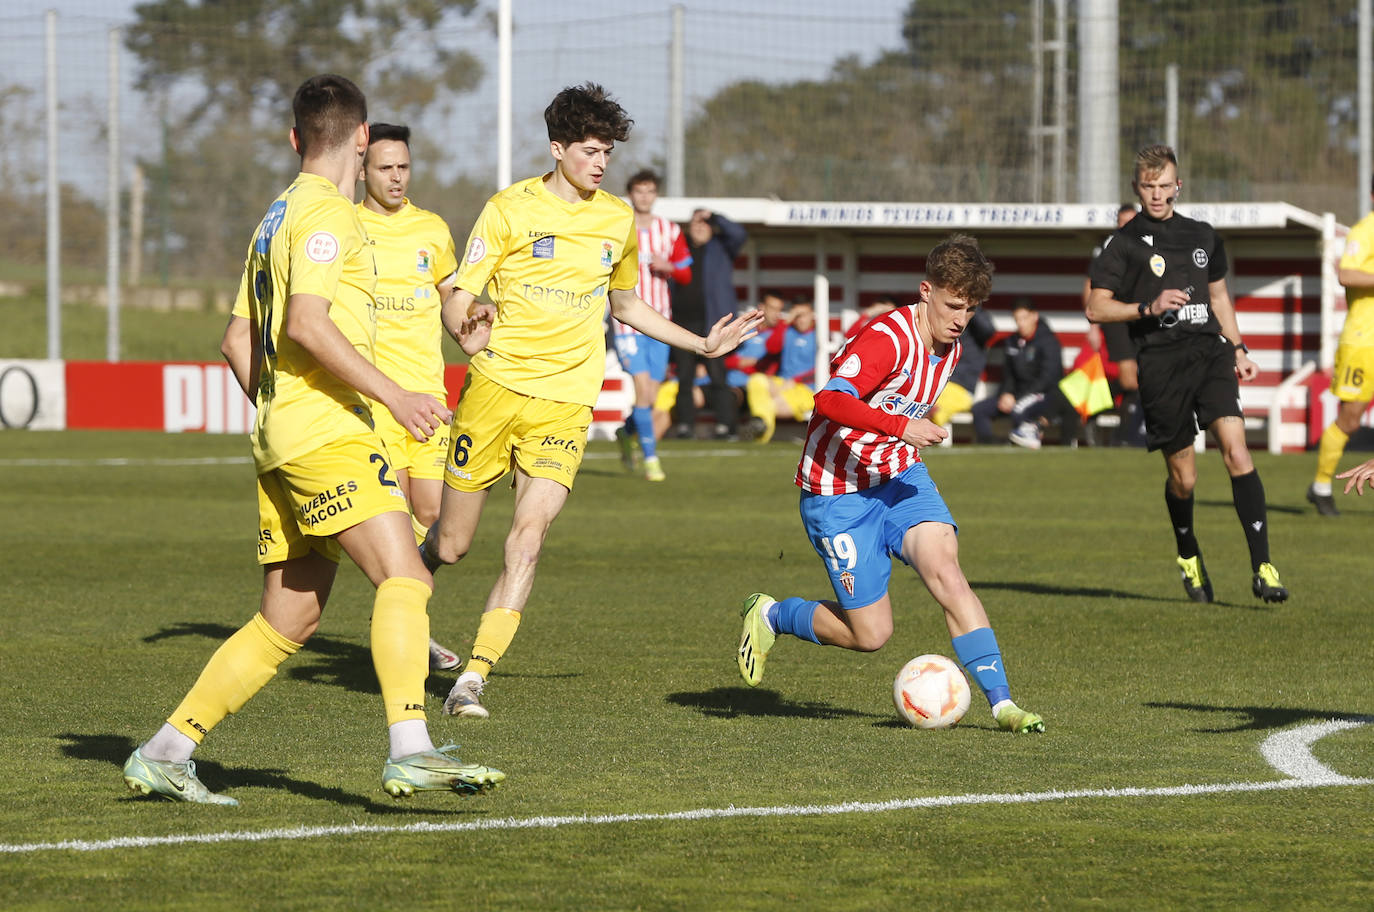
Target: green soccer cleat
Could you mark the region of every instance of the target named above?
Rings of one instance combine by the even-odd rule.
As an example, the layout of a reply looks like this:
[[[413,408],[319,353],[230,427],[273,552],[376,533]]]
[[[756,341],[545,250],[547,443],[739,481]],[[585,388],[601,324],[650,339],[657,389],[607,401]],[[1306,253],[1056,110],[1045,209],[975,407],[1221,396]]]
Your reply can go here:
[[[1045,732],[1045,725],[1042,717],[1037,714],[1021,709],[1014,704],[1009,704],[1001,709],[996,715],[996,720],[1001,730],[1017,733]]]
[[[1177,564],[1180,570],[1183,584],[1186,593],[1191,600],[1203,603],[1211,603],[1213,599],[1213,590],[1200,553],[1192,558],[1177,557]]]
[[[1314,506],[1318,514],[1324,516],[1339,516],[1340,512],[1335,503],[1332,493],[1318,494],[1313,483],[1306,492],[1306,500]]]
[[[1254,596],[1268,603],[1280,603],[1286,601],[1288,597],[1288,591],[1280,580],[1276,568],[1270,563],[1261,563],[1253,578],[1252,589]]]
[[[622,464],[627,472],[636,473],[640,471],[642,463],[642,451],[637,436],[629,432],[623,426],[615,430],[615,437],[620,449]]]
[[[397,760],[388,760],[383,769],[382,788],[393,797],[409,797],[417,791],[452,791],[467,795],[495,789],[507,777],[500,770],[463,762],[457,756],[458,745],[450,745],[410,755]]]
[[[662,467],[660,457],[654,456],[644,460],[644,476],[646,480],[653,482],[661,482],[666,480],[666,475]]]
[[[144,758],[139,747],[130,755],[123,768],[124,781],[130,790],[141,795],[159,795],[173,801],[230,806],[236,806],[240,803],[234,798],[212,792],[197,778],[194,761],[161,761]]]
[[[761,593],[754,593],[745,600],[740,613],[743,620],[743,629],[737,656],[739,670],[746,683],[756,687],[762,680],[766,658],[776,639],[776,634],[769,628],[764,614],[776,601],[769,596]]]

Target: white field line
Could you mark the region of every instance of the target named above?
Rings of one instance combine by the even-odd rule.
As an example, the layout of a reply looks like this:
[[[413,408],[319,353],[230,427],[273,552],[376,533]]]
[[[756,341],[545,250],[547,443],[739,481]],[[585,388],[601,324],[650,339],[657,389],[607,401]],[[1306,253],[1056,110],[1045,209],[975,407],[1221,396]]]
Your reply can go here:
[[[39,843],[0,844],[0,855],[60,851],[95,852],[116,849],[178,845],[308,839],[366,834],[421,834],[533,829],[648,822],[835,815],[991,804],[1025,804],[1093,798],[1187,797],[1213,794],[1374,785],[1374,779],[1343,777],[1318,762],[1311,754],[1309,745],[1323,736],[1374,722],[1374,718],[1355,721],[1334,720],[1302,726],[1272,735],[1260,746],[1263,757],[1282,771],[1296,770],[1305,777],[1259,782],[1241,782],[1160,787],[1135,787],[953,795],[874,802],[851,802],[823,805],[705,808],[677,812],[547,816],[439,823],[422,822],[397,826],[357,824],[147,837],[121,837],[97,841],[79,840]]]

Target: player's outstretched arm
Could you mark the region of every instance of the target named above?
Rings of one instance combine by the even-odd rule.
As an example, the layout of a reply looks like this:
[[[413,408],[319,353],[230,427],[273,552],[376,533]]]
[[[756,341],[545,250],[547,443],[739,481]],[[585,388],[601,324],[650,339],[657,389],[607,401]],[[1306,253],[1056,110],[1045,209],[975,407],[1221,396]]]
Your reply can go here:
[[[408,391],[398,385],[355,349],[329,317],[330,302],[319,295],[296,294],[289,297],[283,330],[286,336],[305,350],[326,370],[362,394],[386,406],[400,424],[422,442],[451,420],[452,412],[432,395]]]
[[[724,356],[735,349],[740,343],[756,335],[763,318],[761,311],[753,310],[737,317],[732,315],[721,318],[704,338],[670,321],[641,300],[631,289],[611,290],[609,297],[612,313],[620,322],[671,346],[713,358]]]
[[[1363,488],[1366,483],[1370,484],[1372,490],[1374,490],[1374,458],[1360,465],[1339,474],[1335,477],[1347,480],[1342,493],[1349,493],[1354,486],[1357,495],[1363,495]]]
[[[497,309],[489,303],[479,302],[473,294],[460,288],[454,288],[443,299],[441,318],[447,331],[469,357],[474,356],[489,344]]]

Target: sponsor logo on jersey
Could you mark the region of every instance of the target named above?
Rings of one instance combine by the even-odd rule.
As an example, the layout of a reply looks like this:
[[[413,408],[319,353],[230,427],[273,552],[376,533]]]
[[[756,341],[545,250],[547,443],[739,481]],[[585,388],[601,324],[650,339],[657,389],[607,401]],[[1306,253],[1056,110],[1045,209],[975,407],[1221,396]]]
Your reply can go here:
[[[603,241],[602,246],[600,262],[601,266],[609,268],[613,263],[613,245],[608,241]]]
[[[889,393],[879,403],[879,408],[889,414],[900,415],[910,418],[922,418],[932,409],[932,403],[912,401],[897,393]]]
[[[1142,235],[1141,239],[1146,245],[1153,246],[1154,242],[1153,235]]]
[[[1200,268],[1206,267],[1209,263],[1209,259],[1206,251],[1201,248],[1195,248],[1192,254],[1193,263]]]
[[[286,210],[286,200],[277,200],[269,208],[262,221],[258,235],[255,241],[255,251],[260,254],[268,254],[270,242],[283,222]]]
[[[554,244],[556,238],[552,235],[542,236],[535,240],[532,249],[532,255],[534,258],[553,259],[555,255]]]
[[[471,240],[466,259],[467,263],[474,264],[482,260],[486,254],[486,245],[484,240],[479,236],[474,236]]]
[[[318,231],[307,238],[304,249],[307,257],[314,262],[324,264],[332,263],[337,257],[339,252],[339,242],[333,234],[327,231]]]
[[[862,367],[860,357],[856,354],[851,354],[845,360],[836,372],[837,376],[845,378],[852,378],[858,376]]]
[[[429,251],[421,249],[417,251],[416,268],[418,272],[429,272],[431,264],[431,256]]]
[[[1164,258],[1158,254],[1153,254],[1148,261],[1151,271],[1158,277],[1163,277],[1166,266]]]

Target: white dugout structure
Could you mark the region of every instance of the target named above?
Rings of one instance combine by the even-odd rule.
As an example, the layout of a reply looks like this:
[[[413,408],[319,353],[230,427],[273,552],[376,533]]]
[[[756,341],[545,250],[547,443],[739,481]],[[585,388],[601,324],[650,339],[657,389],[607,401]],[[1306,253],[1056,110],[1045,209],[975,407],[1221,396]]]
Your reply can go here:
[[[789,202],[767,199],[660,198],[655,212],[683,223],[697,207],[719,212],[747,227],[751,239],[736,263],[735,283],[741,307],[757,300],[761,290],[775,288],[787,294],[814,294],[820,324],[832,330],[819,341],[817,378],[827,377],[829,358],[859,309],[883,293],[910,299],[923,275],[925,252],[956,230],[975,235],[996,268],[989,308],[999,332],[1013,331],[1009,305],[1016,296],[1029,296],[1065,345],[1066,366],[1081,345],[1088,324],[1081,310],[1081,294],[1092,251],[1114,228],[1118,205],[875,202]],[[1228,283],[1244,338],[1262,372],[1255,382],[1242,384],[1241,397],[1249,431],[1275,452],[1305,450],[1334,414],[1334,402],[1325,390],[1345,310],[1344,294],[1335,274],[1347,229],[1330,214],[1314,214],[1284,203],[1182,204],[1178,212],[1213,224],[1225,240],[1230,263]],[[616,398],[612,382],[606,396]]]

